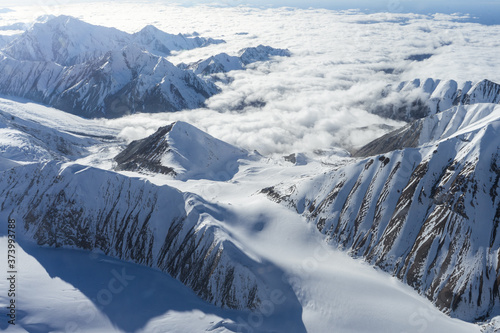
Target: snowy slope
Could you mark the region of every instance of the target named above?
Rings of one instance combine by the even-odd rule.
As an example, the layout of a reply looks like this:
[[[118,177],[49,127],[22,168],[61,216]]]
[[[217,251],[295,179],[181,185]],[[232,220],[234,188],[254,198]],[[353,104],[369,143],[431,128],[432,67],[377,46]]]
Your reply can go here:
[[[14,38],[13,36],[5,35],[0,35],[0,49],[1,49],[6,46],[9,42],[11,42]]]
[[[129,178],[115,173],[76,164],[64,165],[51,162],[47,164],[33,164],[2,171],[0,185],[2,213],[23,222],[26,236],[41,245],[76,248],[88,250],[99,250],[108,255],[159,269],[175,277],[195,291],[200,297],[222,307],[245,309],[258,307],[262,301],[269,298],[267,287],[256,275],[260,264],[247,256],[231,239],[216,218],[221,214],[217,207],[209,205],[196,196],[180,192],[168,186],[155,186],[144,180]]]
[[[271,59],[271,57],[276,56],[288,57],[292,55],[288,50],[282,49],[278,49],[267,46],[260,45],[256,47],[246,48],[239,51],[237,56],[230,56],[224,52],[190,64],[189,65],[183,64],[177,65],[183,68],[187,68],[193,70],[198,75],[208,75],[218,73],[225,73],[234,70],[241,70],[245,68],[245,66],[258,61],[267,61]]]
[[[8,44],[2,51],[6,55],[19,60],[43,62],[53,62],[63,66],[70,66],[86,62],[103,56],[110,51],[117,51],[128,45],[136,44],[141,48],[159,56],[167,56],[172,51],[187,50],[215,43],[220,43],[224,41],[198,37],[193,38],[180,35],[172,35],[159,30],[152,26],[147,26],[140,31],[132,35],[113,28],[95,26],[69,16],[61,15],[34,24],[23,34]]]
[[[86,156],[90,154],[90,148],[103,142],[99,139],[59,130],[46,126],[32,120],[27,120],[17,117],[17,113],[11,113],[8,109],[5,111],[0,101],[0,153],[2,157],[15,161],[24,162],[36,162],[56,160],[72,160]]]
[[[314,223],[330,242],[376,265],[398,277],[434,302],[437,306],[453,316],[467,320],[479,320],[500,314],[499,274],[500,248],[500,220],[499,206],[500,153],[498,105],[477,105],[465,108],[457,107],[423,120],[423,126],[415,148],[408,148],[360,160],[353,160],[351,164],[302,181],[294,185],[287,183],[263,190],[272,200],[285,203]],[[405,137],[398,131],[395,137]],[[425,142],[420,146],[418,140]]]
[[[263,309],[265,315],[260,312],[230,311],[218,308],[201,300],[190,290],[174,279],[165,274],[146,267],[114,259],[96,252],[46,248],[23,242],[18,248],[19,267],[17,300],[22,313],[15,326],[6,326],[2,320],[0,328],[7,332],[65,332],[77,329],[87,332],[164,332],[168,330],[178,332],[198,332],[211,331],[223,333],[252,331],[257,333],[284,332],[294,333],[335,331],[340,332],[364,331],[377,332],[397,331],[420,332],[425,329],[430,332],[480,332],[477,326],[450,319],[433,307],[409,288],[339,253],[331,253],[327,256],[322,256],[318,268],[311,270],[306,275],[300,268],[291,275],[297,292],[302,291],[303,314],[289,309],[285,313],[277,307]],[[287,264],[300,267],[312,252],[298,254],[295,260]],[[5,313],[3,309],[7,301],[5,295],[0,295],[1,315]],[[0,246],[6,246],[6,237],[0,237]],[[275,300],[279,303],[284,299],[278,292]],[[5,291],[6,283],[2,278],[0,288]],[[366,288],[363,293],[358,292],[361,285]],[[293,228],[297,232],[304,232],[303,228]],[[291,298],[285,298],[285,303],[291,302]],[[0,264],[4,264],[5,259],[1,258]],[[294,225],[305,227],[302,223]]]
[[[170,125],[158,129],[156,133],[147,138],[130,143],[125,150],[115,157],[118,164],[117,170],[170,174],[177,179],[207,179],[224,181],[231,179],[238,170],[238,159],[250,157],[248,152],[228,144],[215,138],[187,123],[178,121]]]
[[[18,248],[19,273],[17,301],[20,315],[15,326],[5,325],[5,321],[0,321],[0,330],[7,332],[68,332],[75,331],[100,333],[107,332],[162,332],[166,327],[179,332],[202,332],[214,326],[214,322],[226,321],[230,322],[245,314],[223,310],[200,299],[190,289],[166,274],[143,266],[115,259],[97,252],[62,249],[43,248],[29,243],[23,243]],[[6,237],[0,237],[0,246],[7,246]],[[7,299],[1,294],[0,299],[2,309]],[[4,291],[6,286],[2,280],[0,286]],[[3,308],[0,313],[5,316]]]
[[[373,106],[371,106],[371,112],[393,119],[408,121],[418,119],[444,111],[453,106],[462,105],[468,105],[482,103],[489,103],[498,104],[500,101],[500,85],[494,82],[485,79],[474,84],[469,81],[458,83],[453,80],[436,80],[429,78],[425,80],[416,79],[406,82],[402,82],[395,86],[388,86],[382,94],[382,98]]]
[[[462,105],[453,107],[440,113],[417,120],[399,129],[389,133],[373,141],[356,151],[353,155],[359,157],[375,155],[410,147],[417,147],[424,144],[445,139],[451,137],[461,135],[471,131],[475,131],[486,126],[493,121],[498,121],[500,118],[500,106],[489,103],[483,103],[474,105]]]
[[[18,274],[23,287],[20,299],[24,304],[18,327],[10,331],[53,330],[57,332],[69,330],[65,325],[73,322],[84,330],[98,332],[163,331],[167,328],[180,331],[255,332],[282,332],[367,331],[376,332],[399,331],[415,332],[428,331],[479,332],[477,326],[449,318],[408,287],[365,264],[354,260],[324,244],[314,227],[295,211],[269,200],[260,190],[276,182],[304,184],[310,175],[321,175],[332,168],[310,160],[303,165],[241,157],[231,181],[206,178],[182,180],[146,175],[151,182],[130,171],[126,175],[74,163],[59,164],[55,162],[21,165],[2,163],[0,182],[0,219],[17,218],[22,249],[20,263],[29,274]],[[206,161],[195,158],[233,157],[242,151],[217,140],[185,123],[176,122],[166,135],[159,135],[180,152],[192,151],[188,159],[191,167]],[[50,125],[62,132],[70,129],[92,133],[91,123],[106,133],[116,133],[117,129],[105,129],[105,124],[92,120],[81,120],[87,124],[79,124],[77,117],[44,107],[24,106],[16,113],[16,102],[0,101],[8,111],[24,121],[39,119],[42,125]],[[122,268],[151,287],[146,293],[143,283],[134,284],[134,280],[108,304],[103,304],[97,294],[108,287],[114,270],[120,273]],[[142,298],[150,302],[141,312],[127,301]],[[204,302],[179,286],[165,272],[194,291]],[[91,324],[81,314],[81,306],[94,315]],[[167,295],[180,293],[185,301],[175,301]],[[194,149],[208,144],[213,145],[212,150]],[[161,140],[144,140],[155,147]],[[120,261],[116,258],[140,264],[143,268]],[[34,242],[57,249],[38,248]],[[89,283],[84,274],[92,275],[94,283]],[[364,164],[358,163],[353,169],[363,169]],[[1,294],[0,303],[5,304],[5,296]],[[217,309],[206,301],[225,308]],[[63,268],[55,262],[67,262]],[[44,295],[52,295],[49,303]],[[86,252],[70,250],[83,248]]]
[[[122,49],[107,53],[99,58],[72,66],[65,67],[53,62],[20,61],[12,58],[0,56],[0,71],[5,74],[0,77],[0,93],[26,98],[52,106],[68,112],[86,117],[105,117],[112,118],[138,112],[160,112],[194,108],[202,106],[205,100],[219,91],[217,87],[211,83],[200,79],[190,71],[181,70],[166,60],[134,46],[128,46]]]

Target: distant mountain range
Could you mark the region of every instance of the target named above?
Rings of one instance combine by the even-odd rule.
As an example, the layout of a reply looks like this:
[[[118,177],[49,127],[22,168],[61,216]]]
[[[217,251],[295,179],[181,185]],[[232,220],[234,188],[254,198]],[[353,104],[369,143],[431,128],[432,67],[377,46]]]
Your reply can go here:
[[[243,68],[244,65],[257,61],[269,60],[270,55],[289,55],[288,51],[262,46],[247,49],[239,56],[239,66],[233,68],[229,67],[215,70],[207,64],[204,70],[198,70],[199,66],[175,66],[164,58],[173,51],[186,50],[225,42],[209,38],[189,37],[165,33],[150,25],[135,34],[129,34],[116,29],[92,25],[68,16],[60,16],[35,24],[23,34],[12,40],[5,40],[5,45],[0,51],[0,93],[11,96],[22,97],[88,118],[102,117],[113,118],[140,112],[150,113],[175,111],[202,107],[206,99],[219,92],[219,88],[208,78],[199,77],[193,72],[204,74]]]
[[[194,37],[187,37],[181,34],[175,35],[166,33],[150,25],[136,33],[131,34],[112,28],[93,25],[69,16],[49,17],[41,22],[35,23],[24,33],[18,37],[3,49],[2,53],[17,60],[43,62],[52,62],[62,66],[72,66],[94,60],[103,56],[110,51],[117,51],[127,46],[135,45],[141,49],[155,55],[164,57],[170,55],[172,51],[188,50],[213,44],[225,43],[224,41],[210,38]]]
[[[397,120],[410,121],[440,112],[448,109],[453,106],[460,105],[470,105],[480,103],[491,103],[498,104],[500,101],[500,84],[485,79],[475,83],[469,81],[459,84],[453,80],[436,80],[429,78],[425,80],[416,79],[408,82],[402,82],[397,85],[387,87],[382,93],[380,100],[376,104],[369,107],[369,111],[384,117]]]
[[[267,46],[260,45],[256,47],[245,48],[239,51],[237,56],[230,56],[225,53],[219,54],[200,61],[189,64],[180,64],[180,68],[186,68],[191,70],[198,75],[209,75],[219,73],[225,73],[234,70],[240,70],[244,69],[246,65],[259,61],[268,61],[273,56],[287,57],[291,56],[290,51],[282,49],[277,49]]]

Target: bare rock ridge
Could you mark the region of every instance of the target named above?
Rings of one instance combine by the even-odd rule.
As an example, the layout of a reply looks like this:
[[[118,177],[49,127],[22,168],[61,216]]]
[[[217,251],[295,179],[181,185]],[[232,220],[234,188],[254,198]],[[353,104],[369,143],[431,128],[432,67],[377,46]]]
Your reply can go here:
[[[248,157],[248,152],[217,139],[187,123],[179,121],[160,128],[152,135],[144,139],[131,142],[122,152],[114,158],[117,163],[116,170],[141,172],[146,173],[161,173],[169,175],[181,180],[194,179],[229,180],[238,170],[238,159]]]
[[[355,161],[342,168],[293,185],[285,183],[262,190],[270,199],[287,205],[313,222],[330,243],[347,250],[354,256],[360,257],[394,275],[414,288],[452,316],[471,322],[500,315],[500,135],[500,107],[492,103],[456,107],[434,116],[430,116],[384,138],[367,148],[365,153],[379,151],[385,142],[399,142],[402,149]],[[416,132],[405,140],[405,132]],[[309,184],[322,184],[313,187]]]
[[[173,168],[161,164],[161,156],[166,153],[169,148],[168,141],[163,138],[172,128],[173,124],[159,128],[156,133],[144,139],[131,142],[124,150],[113,159],[118,163],[115,169],[119,171],[136,171],[141,172],[148,171],[154,173],[166,174],[175,176],[176,174]]]

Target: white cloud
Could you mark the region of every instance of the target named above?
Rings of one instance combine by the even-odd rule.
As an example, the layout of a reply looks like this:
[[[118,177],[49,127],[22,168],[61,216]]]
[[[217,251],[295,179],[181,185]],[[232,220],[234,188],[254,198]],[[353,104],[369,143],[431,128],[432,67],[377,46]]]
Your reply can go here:
[[[242,48],[262,44],[291,50],[294,56],[271,63],[258,64],[247,70],[231,73],[232,82],[223,87],[223,92],[207,101],[207,108],[166,114],[136,115],[111,121],[113,125],[122,126],[121,136],[130,140],[151,134],[158,126],[177,120],[187,121],[221,139],[251,150],[256,149],[263,153],[286,153],[324,149],[332,146],[357,147],[385,133],[380,125],[398,126],[403,124],[384,119],[366,112],[380,100],[380,93],[386,85],[416,78],[454,79],[458,81],[489,79],[500,83],[500,64],[498,60],[500,27],[458,22],[458,16],[441,15],[427,16],[412,14],[383,13],[363,14],[355,11],[339,12],[320,9],[301,10],[285,8],[263,9],[240,7],[221,8],[210,6],[185,7],[172,5],[150,4],[109,3],[90,6],[72,5],[55,7],[55,14],[63,13],[82,18],[91,23],[112,26],[131,32],[137,31],[147,24],[153,24],[163,30],[173,33],[189,33],[196,31],[202,35],[225,39],[228,43],[180,53],[168,59],[175,63],[195,61],[222,52],[234,54]],[[19,11],[3,15],[5,24],[36,17],[37,11]],[[406,61],[407,56],[431,53],[431,58],[418,62]],[[255,102],[266,103],[264,107],[255,107]]]

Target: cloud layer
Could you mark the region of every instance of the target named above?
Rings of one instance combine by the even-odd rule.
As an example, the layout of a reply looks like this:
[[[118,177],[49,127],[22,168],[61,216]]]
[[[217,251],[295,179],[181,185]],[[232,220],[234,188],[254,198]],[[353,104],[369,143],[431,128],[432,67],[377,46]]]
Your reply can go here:
[[[134,33],[150,23],[169,33],[190,33],[196,31],[203,36],[225,39],[228,43],[180,53],[169,58],[174,63],[188,63],[223,52],[233,55],[242,48],[263,44],[279,48],[288,48],[292,53],[292,57],[254,65],[247,70],[230,72],[231,83],[221,86],[224,92],[209,99],[206,108],[180,112],[146,115],[136,115],[112,121],[114,126],[122,126],[121,136],[128,140],[141,138],[152,133],[160,126],[176,120],[184,120],[223,140],[251,150],[255,149],[264,154],[305,152],[337,146],[351,149],[362,145],[402,123],[381,118],[367,112],[380,98],[381,91],[388,85],[416,78],[453,79],[459,81],[489,79],[500,83],[500,64],[498,60],[500,27],[460,22],[459,16],[441,15],[428,16],[392,13],[364,14],[354,11],[307,10],[284,8],[261,9],[242,7],[156,5],[100,3],[92,6],[62,5],[1,14],[1,24],[10,24],[21,21],[26,22],[43,13],[73,15],[94,24],[112,26]],[[429,57],[421,61],[411,61],[421,56]]]

